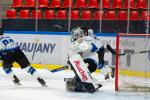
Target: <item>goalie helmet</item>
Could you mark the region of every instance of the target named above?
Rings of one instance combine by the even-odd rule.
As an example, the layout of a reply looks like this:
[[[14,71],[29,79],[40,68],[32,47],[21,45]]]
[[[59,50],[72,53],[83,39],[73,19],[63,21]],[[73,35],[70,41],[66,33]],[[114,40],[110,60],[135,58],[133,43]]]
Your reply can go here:
[[[84,34],[83,30],[79,27],[72,29],[71,34],[71,41],[76,41],[78,39],[83,37],[84,35]]]

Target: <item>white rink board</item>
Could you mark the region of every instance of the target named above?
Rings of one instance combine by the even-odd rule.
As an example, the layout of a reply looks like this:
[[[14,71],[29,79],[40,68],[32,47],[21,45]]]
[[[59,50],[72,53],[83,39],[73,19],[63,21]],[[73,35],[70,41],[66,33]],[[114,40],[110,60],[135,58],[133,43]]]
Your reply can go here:
[[[68,35],[50,35],[32,34],[12,34],[6,33],[7,36],[11,36],[13,39],[17,41],[21,48],[25,53],[29,59],[31,63],[44,64],[66,64],[67,59],[68,55],[70,39],[70,36]],[[114,49],[115,47],[115,37],[111,37],[99,36],[100,40],[98,43],[99,45],[109,43]],[[109,59],[107,60],[111,61],[109,65],[112,65],[112,55],[106,53],[106,60]]]

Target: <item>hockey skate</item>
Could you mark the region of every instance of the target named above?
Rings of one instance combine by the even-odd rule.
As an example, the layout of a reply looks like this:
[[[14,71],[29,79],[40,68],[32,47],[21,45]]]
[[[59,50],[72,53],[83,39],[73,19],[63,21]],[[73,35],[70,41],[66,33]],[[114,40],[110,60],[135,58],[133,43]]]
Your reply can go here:
[[[20,82],[20,81],[15,74],[13,77],[15,79],[13,80],[14,84],[18,85],[22,85]]]
[[[46,82],[41,78],[37,78],[38,81],[42,86],[47,87]]]
[[[106,74],[104,78],[105,78],[105,80],[109,79],[109,74]]]

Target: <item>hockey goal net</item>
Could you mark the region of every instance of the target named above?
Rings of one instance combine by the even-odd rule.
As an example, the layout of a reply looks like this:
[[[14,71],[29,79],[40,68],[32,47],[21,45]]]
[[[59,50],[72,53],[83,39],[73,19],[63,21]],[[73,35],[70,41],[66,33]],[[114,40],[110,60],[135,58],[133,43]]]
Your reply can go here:
[[[115,80],[115,90],[118,91],[150,91],[150,34],[125,34],[119,33],[116,40],[116,61],[116,68],[115,75],[116,73]],[[118,54],[122,54],[123,55],[118,55]]]

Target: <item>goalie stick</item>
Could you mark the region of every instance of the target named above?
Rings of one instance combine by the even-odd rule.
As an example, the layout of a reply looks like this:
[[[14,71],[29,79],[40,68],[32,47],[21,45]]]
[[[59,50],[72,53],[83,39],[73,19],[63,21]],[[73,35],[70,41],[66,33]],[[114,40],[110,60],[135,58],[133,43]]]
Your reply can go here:
[[[69,68],[68,66],[64,66],[57,68],[50,70],[52,69],[46,68],[44,68],[51,72],[53,73],[61,71]]]
[[[118,55],[120,56],[129,55],[140,54],[150,52],[150,50],[146,50],[148,51],[141,51],[129,52],[123,53]]]

